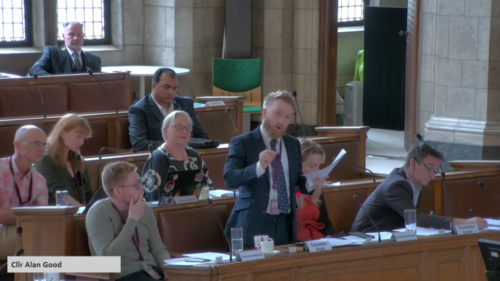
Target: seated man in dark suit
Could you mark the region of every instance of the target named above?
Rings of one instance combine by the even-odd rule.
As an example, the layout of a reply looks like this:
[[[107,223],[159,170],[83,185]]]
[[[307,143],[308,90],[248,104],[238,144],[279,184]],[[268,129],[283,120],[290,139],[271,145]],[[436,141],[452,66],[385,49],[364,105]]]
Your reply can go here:
[[[81,49],[84,41],[83,24],[79,22],[72,21],[63,24],[64,31],[62,35],[65,45],[63,46],[48,46],[44,48],[44,52],[40,60],[36,62],[29,72],[30,76],[36,75],[41,76],[48,75],[67,74],[85,72],[88,66],[93,72],[101,72],[101,61],[99,57],[90,53],[85,52]]]
[[[389,231],[405,227],[404,218],[404,210],[409,209],[419,209],[421,187],[427,185],[439,172],[440,164],[444,157],[442,152],[436,150],[426,143],[421,142],[412,146],[409,151],[405,162],[404,167],[394,169],[391,173],[370,195],[363,204],[364,209],[360,208],[350,231],[372,232],[376,231],[365,212],[365,209],[374,221],[380,231]],[[477,224],[479,229],[483,229],[487,226],[487,222],[483,219],[478,217],[467,219],[463,219],[439,216],[420,213],[417,212],[417,226],[429,228],[444,229],[450,230],[454,225],[471,224]]]
[[[172,69],[166,68],[159,68],[153,76],[152,85],[152,93],[146,96],[134,105],[129,108],[128,116],[129,118],[129,131],[130,141],[133,148],[142,151],[148,150],[148,145],[152,144],[154,149],[160,146],[164,142],[161,128],[164,118],[171,112],[175,110],[183,110],[189,114],[193,122],[191,137],[196,138],[208,139],[208,136],[201,125],[195,113],[193,100],[188,97],[177,96],[178,79],[176,73]]]
[[[291,94],[285,91],[278,91],[268,94],[264,100],[262,114],[263,120],[261,125],[253,131],[235,137],[231,140],[230,149],[224,168],[224,183],[228,188],[233,189],[239,188],[239,195],[226,225],[225,236],[230,237],[232,228],[243,228],[244,248],[254,248],[254,235],[267,235],[274,240],[275,245],[282,245],[296,242],[297,225],[296,220],[296,204],[295,193],[297,185],[301,191],[307,192],[305,186],[306,179],[302,174],[301,147],[299,141],[286,133],[294,108],[294,100]]]

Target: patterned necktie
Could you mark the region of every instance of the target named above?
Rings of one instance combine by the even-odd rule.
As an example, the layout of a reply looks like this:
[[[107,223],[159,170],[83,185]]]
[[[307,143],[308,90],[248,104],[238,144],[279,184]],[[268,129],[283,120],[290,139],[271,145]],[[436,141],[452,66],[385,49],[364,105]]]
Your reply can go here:
[[[273,181],[274,179],[274,174],[278,168],[278,172],[276,180],[277,181],[272,184],[276,184],[278,188],[278,207],[282,213],[288,213],[290,208],[286,186],[284,171],[283,167],[281,163],[281,155],[277,154],[273,161],[271,165],[273,172]],[[277,140],[271,140],[271,148],[273,151],[277,151],[276,148]]]
[[[73,54],[73,58],[76,70],[78,72],[80,71],[82,66],[81,67],[81,63],[79,59],[78,60],[78,55],[75,51]]]

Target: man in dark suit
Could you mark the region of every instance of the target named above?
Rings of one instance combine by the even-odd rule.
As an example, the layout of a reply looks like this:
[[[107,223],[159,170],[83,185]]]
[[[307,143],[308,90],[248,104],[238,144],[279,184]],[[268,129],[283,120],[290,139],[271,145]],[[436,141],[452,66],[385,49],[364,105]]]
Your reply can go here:
[[[192,137],[197,138],[208,139],[208,136],[201,125],[196,115],[194,108],[193,100],[188,97],[177,96],[178,81],[177,74],[172,69],[166,68],[159,68],[153,76],[152,87],[152,93],[146,96],[134,105],[129,108],[128,116],[129,118],[129,136],[132,147],[140,151],[148,150],[148,145],[152,144],[155,149],[164,142],[161,128],[164,118],[171,112],[175,110],[182,110],[188,113],[193,121],[193,126]]]
[[[376,231],[365,212],[366,211],[374,221],[380,231],[389,231],[405,227],[404,216],[404,210],[411,209],[419,209],[421,187],[427,185],[439,172],[440,163],[443,159],[443,153],[436,150],[426,143],[422,142],[412,146],[409,151],[403,168],[395,168],[391,173],[370,195],[363,204],[364,209],[360,208],[350,231],[372,232]],[[453,225],[470,224],[477,224],[480,230],[484,228],[488,225],[485,220],[477,217],[468,219],[462,219],[425,214],[417,212],[417,226],[429,228],[444,229],[452,229]]]
[[[81,50],[84,38],[83,28],[83,24],[78,22],[67,22],[63,24],[64,31],[62,35],[65,45],[63,46],[48,46],[44,48],[44,52],[40,60],[36,62],[29,72],[30,76],[36,75],[41,76],[47,75],[66,74],[85,72],[88,66],[93,72],[101,72],[101,61],[99,57],[90,53]]]
[[[294,100],[291,94],[285,91],[277,91],[265,97],[262,113],[263,120],[261,126],[253,131],[233,138],[231,141],[229,154],[224,167],[224,183],[228,188],[233,189],[239,188],[239,195],[226,226],[225,235],[230,237],[232,228],[243,228],[244,248],[254,248],[254,235],[269,235],[274,241],[275,245],[281,245],[296,242],[296,204],[295,193],[297,185],[304,192],[306,179],[302,174],[301,147],[298,140],[286,133],[294,108]]]

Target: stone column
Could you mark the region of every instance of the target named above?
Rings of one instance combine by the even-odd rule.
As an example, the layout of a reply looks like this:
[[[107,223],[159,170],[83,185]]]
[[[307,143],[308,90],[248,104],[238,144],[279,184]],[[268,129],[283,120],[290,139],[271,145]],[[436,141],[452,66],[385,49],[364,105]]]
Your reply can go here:
[[[436,0],[423,2],[421,21],[421,41],[419,87],[420,129],[425,122],[425,134],[428,140],[441,150],[445,151],[447,160],[466,159],[500,159],[500,0]]]

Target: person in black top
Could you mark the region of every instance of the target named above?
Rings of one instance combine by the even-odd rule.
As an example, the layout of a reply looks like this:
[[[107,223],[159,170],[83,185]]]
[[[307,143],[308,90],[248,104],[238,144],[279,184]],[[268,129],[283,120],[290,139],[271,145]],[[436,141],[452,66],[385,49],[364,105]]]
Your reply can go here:
[[[208,171],[206,164],[196,150],[186,145],[190,139],[191,132],[193,129],[193,123],[190,117],[186,112],[175,110],[168,115],[165,119],[162,126],[162,131],[165,142],[153,152],[146,162],[144,167],[142,176],[145,181],[145,195],[148,201],[154,201],[158,199],[158,188],[164,189],[161,192],[168,198],[178,195],[179,190],[179,186],[171,186],[166,180],[170,172],[175,171],[200,170],[200,181],[196,191],[201,190],[202,186],[208,184]]]

